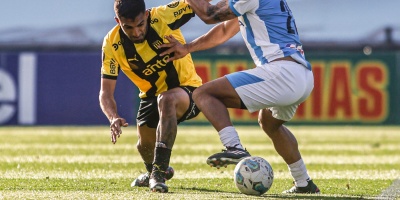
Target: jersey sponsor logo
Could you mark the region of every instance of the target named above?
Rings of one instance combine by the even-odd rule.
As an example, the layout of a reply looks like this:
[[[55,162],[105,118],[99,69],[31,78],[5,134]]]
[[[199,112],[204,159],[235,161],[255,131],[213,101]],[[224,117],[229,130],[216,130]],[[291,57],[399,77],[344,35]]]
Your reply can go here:
[[[161,47],[158,47],[162,44],[163,44],[160,40],[157,40],[151,44],[155,47],[154,48],[158,49]]]
[[[150,20],[150,24],[158,23],[160,21],[156,18]]]
[[[157,60],[154,64],[150,64],[145,67],[147,68],[143,70],[142,73],[147,76],[152,75],[154,72],[163,71],[165,66],[166,66],[168,62],[167,61],[169,57],[169,55],[167,55],[162,58],[163,59]]]
[[[112,58],[111,57],[110,64],[110,73],[112,74],[116,74],[117,62]]]
[[[121,44],[122,44],[120,40],[119,42],[115,43],[112,44],[112,46],[116,52]]]
[[[33,125],[37,123],[37,83],[38,81],[36,76],[38,71],[38,66],[37,55],[33,53],[20,53],[16,62],[17,68],[15,72],[9,71],[8,70],[7,62],[1,62],[1,64],[6,64],[6,66],[0,65],[0,124],[6,124],[14,118],[16,119],[18,124],[23,125]]]
[[[174,13],[174,17],[176,17],[180,15],[188,9],[189,9],[189,6],[185,6],[187,7],[182,8],[175,12]]]
[[[167,6],[170,8],[174,8],[178,6],[179,5],[179,1],[177,0],[175,1],[174,1],[168,4]]]

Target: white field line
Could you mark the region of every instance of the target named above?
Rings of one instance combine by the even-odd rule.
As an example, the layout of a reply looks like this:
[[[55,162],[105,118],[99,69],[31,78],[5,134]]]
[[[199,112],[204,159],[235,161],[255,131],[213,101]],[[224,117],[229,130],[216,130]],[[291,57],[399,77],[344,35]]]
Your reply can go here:
[[[238,190],[235,195],[230,192],[217,191],[219,192],[211,191],[204,191],[199,192],[193,191],[189,192],[183,191],[179,191],[174,188],[169,189],[172,191],[167,194],[161,193],[157,193],[149,192],[146,190],[133,188],[127,191],[59,191],[61,190],[53,191],[43,191],[39,190],[31,191],[24,190],[10,191],[0,191],[0,199],[2,200],[29,199],[46,199],[55,200],[88,199],[107,199],[122,199],[157,200],[163,199],[164,200],[189,199],[193,199],[200,200],[206,199],[210,200],[217,199],[228,199],[230,198],[248,200],[249,196],[241,195]],[[266,197],[269,199],[275,199],[279,200],[282,198]],[[254,197],[253,198],[261,199],[264,197]],[[187,188],[191,188],[190,184]],[[124,185],[123,188],[128,187]]]
[[[118,144],[114,145],[94,144],[42,144],[36,143],[34,144],[0,144],[0,149],[4,149],[11,150],[13,149],[20,150],[32,149],[37,150],[91,150],[94,152],[97,150],[106,150],[119,149],[117,150],[126,149],[135,149],[136,151],[136,144],[122,144],[124,145]]]
[[[16,156],[0,156],[0,162],[5,163],[79,163],[143,163],[141,157],[137,154],[131,156],[123,155],[60,155],[56,156],[50,155]],[[351,156],[345,155],[329,156],[323,155],[321,156],[303,156],[303,160],[308,164],[382,164],[400,164],[400,155],[396,156]],[[171,163],[180,163],[184,164],[197,163],[205,163],[206,157],[204,156],[176,156],[172,155],[171,159]],[[253,155],[256,156],[260,156],[264,158],[272,164],[277,163],[282,164],[283,160],[280,156],[274,155],[270,156],[266,155]]]
[[[76,170],[72,172],[58,171],[40,171],[12,170],[7,171],[0,176],[3,179],[16,179],[20,178],[29,179],[44,179],[48,178],[53,179],[57,178],[64,179],[104,179],[127,178],[131,178],[133,179],[143,172],[129,170],[117,171],[110,169],[96,169],[89,171],[82,171]],[[314,179],[346,179],[350,180],[363,179],[392,179],[397,176],[400,172],[399,170],[346,170],[342,171],[330,170],[325,171],[309,171],[310,176]],[[174,179],[203,178],[233,178],[233,167],[224,168],[220,170],[206,166],[205,167],[194,171],[180,171],[179,169],[175,169]],[[280,171],[274,172],[274,177],[277,179],[291,179],[291,176],[288,170],[286,171]]]
[[[393,199],[394,200],[399,198],[400,196],[400,179],[396,179],[392,184],[392,185],[382,192],[376,199],[380,199],[391,200]]]
[[[129,150],[131,149],[136,151],[136,143],[119,145],[89,144],[39,144],[0,144],[0,149],[14,150],[31,150],[29,149],[39,150],[90,150],[94,152],[97,150],[123,150],[121,149]],[[300,150],[307,150],[324,151],[328,150],[341,152],[342,151],[348,150],[364,152],[366,150],[400,150],[400,145],[394,144],[387,145],[387,144],[375,147],[371,144],[351,144],[353,145],[343,144],[336,145],[328,144],[309,144],[303,145],[299,144]],[[222,144],[221,146],[210,144],[176,144],[172,150],[198,150],[198,151],[214,149],[223,149]],[[251,145],[246,148],[249,150],[274,150],[274,147],[270,144],[266,144],[264,145],[259,144],[255,145]]]
[[[73,199],[132,199],[133,192],[118,191],[118,195],[114,193],[97,191],[96,192],[82,191],[34,191],[18,190],[16,191],[0,191],[0,199],[4,200],[8,199],[12,200],[13,199],[55,199],[59,200],[64,199],[68,200]]]

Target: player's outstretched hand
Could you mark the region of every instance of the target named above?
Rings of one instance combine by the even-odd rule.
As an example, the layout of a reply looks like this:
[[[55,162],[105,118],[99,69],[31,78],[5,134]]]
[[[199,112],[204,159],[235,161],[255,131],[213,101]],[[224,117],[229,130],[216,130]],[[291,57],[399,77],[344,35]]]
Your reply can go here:
[[[169,54],[174,55],[167,60],[168,62],[179,59],[187,55],[189,52],[187,45],[183,45],[171,35],[164,36],[169,42],[170,43],[161,44],[160,47],[163,48],[168,48],[168,49],[160,54],[160,56],[163,56]],[[174,54],[171,54],[172,53]]]
[[[122,133],[121,125],[123,127],[127,127],[128,125],[128,124],[124,118],[113,118],[110,123],[111,138],[111,142],[114,144],[116,143],[117,139],[118,138],[119,138]]]

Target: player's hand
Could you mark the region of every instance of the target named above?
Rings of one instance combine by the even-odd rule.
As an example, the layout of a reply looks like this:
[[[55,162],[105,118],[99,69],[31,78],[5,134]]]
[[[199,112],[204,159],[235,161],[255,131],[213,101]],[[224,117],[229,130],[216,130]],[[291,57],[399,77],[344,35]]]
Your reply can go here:
[[[117,138],[119,138],[122,133],[121,125],[123,127],[127,127],[128,125],[128,124],[124,118],[119,118],[119,117],[117,118],[112,118],[111,122],[110,122],[111,140],[112,143],[115,144],[117,140]]]
[[[163,56],[169,54],[174,55],[167,60],[168,62],[182,58],[188,54],[189,52],[187,45],[183,45],[171,35],[167,36],[163,36],[169,41],[169,43],[161,44],[160,47],[163,48],[168,48],[168,49],[160,54],[160,56]],[[172,53],[174,54],[171,54]]]

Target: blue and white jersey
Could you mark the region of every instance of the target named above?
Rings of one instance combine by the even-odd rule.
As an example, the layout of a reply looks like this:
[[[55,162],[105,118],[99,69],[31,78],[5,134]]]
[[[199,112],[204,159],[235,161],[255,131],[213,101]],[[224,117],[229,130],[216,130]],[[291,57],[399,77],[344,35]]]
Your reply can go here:
[[[294,59],[302,64],[311,71],[311,65],[305,58],[301,43],[297,31],[296,25],[291,11],[287,4],[286,0],[229,0],[229,5],[232,11],[237,15],[239,20],[241,33],[254,61],[257,66],[267,63],[279,58],[290,56]]]

